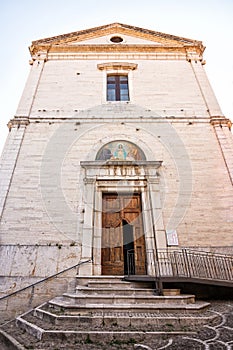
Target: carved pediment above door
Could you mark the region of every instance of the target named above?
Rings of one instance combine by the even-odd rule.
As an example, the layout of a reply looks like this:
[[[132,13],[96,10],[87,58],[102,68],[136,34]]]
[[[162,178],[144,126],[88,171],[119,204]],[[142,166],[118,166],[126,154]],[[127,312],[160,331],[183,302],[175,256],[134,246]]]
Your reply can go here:
[[[162,164],[162,161],[147,161],[143,160],[137,161],[124,161],[112,160],[102,161],[96,160],[98,161],[80,161],[81,166],[84,170],[84,180],[92,179],[95,181],[101,181],[104,186],[104,181],[107,181],[109,185],[114,183],[119,180],[124,180],[125,183],[122,182],[122,186],[127,186],[128,182],[133,180],[138,182],[147,178],[158,178],[158,170]]]

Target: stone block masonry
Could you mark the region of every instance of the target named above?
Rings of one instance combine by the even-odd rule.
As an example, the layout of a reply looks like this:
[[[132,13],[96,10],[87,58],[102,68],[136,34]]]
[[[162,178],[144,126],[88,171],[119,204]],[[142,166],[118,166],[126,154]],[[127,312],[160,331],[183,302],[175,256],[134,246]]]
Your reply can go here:
[[[176,232],[179,248],[186,247],[232,253],[233,240],[232,235],[233,224],[232,149],[233,142],[228,119],[224,117],[208,81],[203,64],[203,46],[201,42],[136,28],[115,23],[111,25],[33,42],[30,48],[32,68],[15,116],[9,123],[10,132],[2,157],[0,167],[0,257],[4,263],[0,274],[4,283],[3,294],[77,263],[81,259],[93,259],[94,263],[83,270],[81,274],[101,274],[102,193],[136,190],[141,194],[143,227],[147,250],[156,246],[169,249],[178,247],[167,243],[166,229]],[[124,141],[136,145],[145,155],[144,165],[114,163],[102,165],[96,161],[96,156],[103,146],[113,141]],[[107,101],[107,75],[123,75],[128,77],[129,101]],[[112,35],[123,37],[118,45],[111,40]]]

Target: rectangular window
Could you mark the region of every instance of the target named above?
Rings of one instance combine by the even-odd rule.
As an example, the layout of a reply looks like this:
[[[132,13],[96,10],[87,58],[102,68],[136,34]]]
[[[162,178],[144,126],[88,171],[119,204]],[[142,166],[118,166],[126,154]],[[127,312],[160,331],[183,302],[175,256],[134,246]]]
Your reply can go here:
[[[128,76],[126,75],[108,75],[107,78],[107,101],[129,101],[129,97],[128,80]]]

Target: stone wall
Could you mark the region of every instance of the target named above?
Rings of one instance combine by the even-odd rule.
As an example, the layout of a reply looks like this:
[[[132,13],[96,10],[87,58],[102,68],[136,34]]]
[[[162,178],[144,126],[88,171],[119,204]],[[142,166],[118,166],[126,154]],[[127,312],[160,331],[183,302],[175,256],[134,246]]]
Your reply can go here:
[[[74,291],[76,283],[75,277],[78,271],[78,266],[38,284],[33,287],[31,285],[42,280],[47,277],[51,276],[78,264],[80,260],[80,247],[73,245],[66,245],[58,244],[53,246],[47,245],[0,245],[0,258],[3,264],[1,264],[0,277],[1,290],[0,293],[0,302],[1,322],[6,321],[27,310],[49,300],[53,297],[68,291]],[[8,297],[2,298],[13,293],[17,293]],[[23,288],[27,289],[17,292]]]
[[[142,106],[148,109],[153,110],[162,115],[181,116],[194,116],[209,117],[209,107],[214,104],[213,115],[220,115],[222,114],[208,81],[203,67],[199,61],[193,64],[185,60],[135,59],[132,54],[127,61],[138,64],[137,69],[129,73],[129,83],[130,103]],[[120,61],[113,56],[108,59],[96,60],[92,59],[80,60],[49,60],[45,63],[39,61],[35,61],[25,91],[23,95],[16,114],[18,116],[26,115],[44,117],[49,115],[60,117],[76,115],[78,111],[100,105],[106,102],[106,71],[100,71],[97,67],[98,64],[114,60]],[[40,84],[35,85],[36,79]],[[206,101],[203,92],[207,96]],[[31,96],[28,95],[31,90]],[[30,100],[31,106],[28,105]]]
[[[8,277],[0,277],[0,283],[4,285],[11,283],[18,285],[22,282],[27,288],[21,291],[17,288],[18,293],[11,295],[9,295],[5,298],[0,299],[1,324],[10,320],[34,307],[36,307],[48,301],[57,295],[61,295],[66,292],[73,292],[76,284],[76,279],[77,269],[73,269],[73,271],[67,272],[59,276],[47,280],[30,287],[30,285],[37,282],[36,279],[30,279],[25,277],[17,278],[12,279]]]
[[[165,120],[156,124],[148,117],[147,120],[127,123],[116,119],[114,123],[110,120],[91,123],[80,119],[79,126],[76,121],[59,123],[32,123],[28,126],[20,152],[3,213],[1,225],[1,243],[5,245],[9,244],[48,245],[64,244],[69,246],[73,242],[80,244],[82,216],[81,212],[85,202],[83,195],[83,182],[84,176],[80,167],[80,161],[94,160],[99,148],[110,140],[126,139],[139,145],[145,153],[148,160],[163,160],[162,166],[159,170],[164,223],[168,225],[178,201],[182,209],[175,214],[181,217],[176,218],[180,246],[219,246],[219,239],[227,246],[232,245],[232,225],[231,216],[233,201],[231,182],[217,141],[211,125],[207,122],[193,121],[189,124],[174,121],[172,125]]]

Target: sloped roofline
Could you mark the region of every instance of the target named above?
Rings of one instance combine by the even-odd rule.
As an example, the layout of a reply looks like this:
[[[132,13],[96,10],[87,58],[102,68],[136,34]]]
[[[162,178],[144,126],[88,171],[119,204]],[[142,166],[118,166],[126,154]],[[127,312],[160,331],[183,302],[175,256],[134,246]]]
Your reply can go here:
[[[33,46],[39,45],[43,45],[50,44],[48,45],[57,44],[65,41],[69,42],[76,39],[78,37],[80,38],[89,34],[96,32],[100,32],[107,29],[117,28],[121,28],[126,29],[135,33],[136,32],[143,34],[148,35],[162,39],[170,40],[178,42],[184,45],[189,45],[203,47],[202,42],[200,41],[182,37],[151,30],[138,27],[120,23],[117,22],[109,24],[91,28],[84,30],[77,31],[66,34],[55,36],[37,40],[32,42]]]

